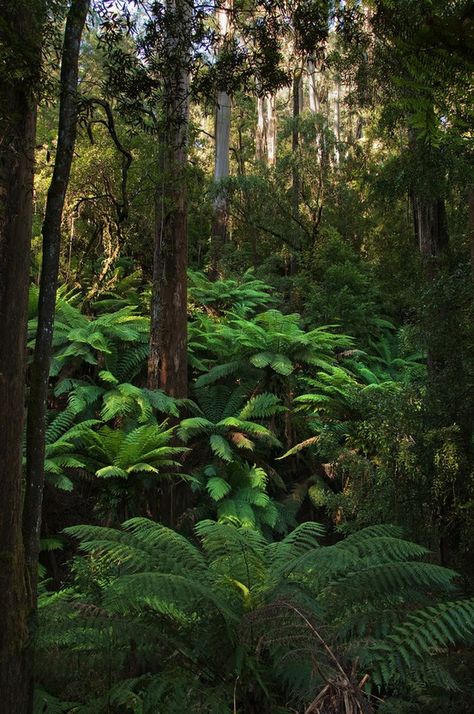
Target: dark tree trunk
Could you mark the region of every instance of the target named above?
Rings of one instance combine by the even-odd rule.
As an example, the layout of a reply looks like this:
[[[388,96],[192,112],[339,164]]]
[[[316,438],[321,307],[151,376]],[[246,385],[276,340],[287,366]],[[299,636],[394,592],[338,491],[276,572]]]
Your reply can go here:
[[[411,192],[415,236],[417,240],[423,268],[425,296],[422,317],[427,356],[427,385],[425,405],[428,429],[438,430],[459,422],[460,414],[457,406],[450,396],[454,389],[451,372],[457,360],[450,338],[452,331],[450,323],[453,318],[443,287],[443,278],[449,265],[449,238],[447,214],[444,195],[445,171],[443,157],[437,148],[424,143],[419,137],[417,130],[411,129],[409,133],[410,147],[413,153],[413,160],[417,167],[416,181]],[[448,565],[459,546],[460,521],[453,514],[453,503],[449,496],[439,499],[434,488],[433,493],[434,516],[439,528],[439,554],[442,565]],[[459,364],[456,372],[462,376],[463,368]],[[436,468],[431,464],[434,474]]]
[[[188,257],[187,234],[187,143],[189,104],[189,90],[188,69],[192,5],[186,0],[168,0],[167,5],[169,34],[166,43],[167,56],[166,61],[167,70],[164,77],[164,105],[165,123],[163,132],[160,137],[161,185],[157,193],[155,220],[154,249],[150,336],[150,352],[148,364],[148,387],[152,389],[161,388],[172,396],[180,398],[187,396],[187,265]],[[178,486],[178,493],[171,483],[163,483],[159,497],[159,511],[162,522],[172,526],[187,507],[189,491]]]
[[[438,270],[439,260],[447,248],[449,243],[446,211],[444,199],[440,197],[422,197],[414,194],[413,201],[413,209],[415,234],[418,240],[419,249],[428,278],[435,278]]]
[[[166,118],[165,135],[161,144],[163,163],[163,181],[162,190],[157,202],[152,294],[150,345],[150,356],[148,366],[148,387],[154,388],[160,387],[173,397],[185,397],[187,393],[187,199],[186,177],[187,157],[187,136],[189,105],[188,92],[189,31],[191,6],[186,0],[169,0],[167,10],[170,14],[170,35],[167,42],[169,70],[164,78],[164,106]]]
[[[468,237],[470,249],[471,269],[471,276],[474,281],[474,187],[471,187],[469,191],[468,198]]]
[[[296,225],[298,225],[300,221],[301,183],[301,177],[299,163],[299,155],[300,136],[299,119],[302,108],[302,91],[303,87],[302,74],[302,70],[294,72],[292,88],[293,110],[292,145],[293,160],[292,169],[292,215]],[[296,261],[293,253],[290,259],[290,274],[296,273]]]
[[[43,236],[43,252],[38,309],[38,322],[34,355],[32,365],[27,427],[27,473],[23,520],[23,535],[25,550],[26,566],[30,583],[31,611],[36,611],[36,591],[44,475],[45,437],[48,388],[59,264],[62,215],[70,173],[76,136],[78,64],[82,32],[89,7],[89,0],[72,0],[66,23],[62,56],[58,140],[53,174],[47,197],[46,209],[42,232]]]
[[[150,310],[150,334],[147,385],[149,389],[160,389],[160,310],[162,258],[161,252],[165,213],[165,175],[166,161],[165,154],[166,148],[165,144],[166,136],[160,136],[159,143],[160,169],[161,183],[157,188],[155,200],[155,210],[153,244],[152,285],[152,290]]]
[[[0,484],[1,490],[0,531],[0,709],[5,714],[24,714],[31,709],[32,694],[28,652],[28,585],[25,574],[22,534],[22,444],[25,404],[26,332],[33,188],[34,149],[36,117],[34,89],[38,79],[40,60],[40,19],[31,3],[0,0],[2,58],[8,64],[10,72],[0,75],[0,406]]]

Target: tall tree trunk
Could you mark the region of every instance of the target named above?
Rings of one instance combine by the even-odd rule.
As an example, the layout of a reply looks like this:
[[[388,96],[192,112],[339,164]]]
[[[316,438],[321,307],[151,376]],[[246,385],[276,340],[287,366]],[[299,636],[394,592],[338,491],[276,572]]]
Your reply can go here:
[[[66,23],[61,62],[58,140],[53,173],[47,197],[45,216],[42,229],[43,241],[43,251],[38,308],[38,321],[34,354],[32,365],[27,425],[27,461],[23,524],[26,565],[29,581],[32,614],[36,609],[36,592],[44,476],[45,441],[47,402],[59,265],[62,216],[75,145],[78,107],[77,96],[78,68],[81,38],[89,6],[89,0],[72,0]]]
[[[335,142],[333,152],[334,162],[337,167],[340,163],[341,155],[341,83],[339,77],[333,77],[331,80],[331,86],[328,95],[328,116],[329,126],[332,130]]]
[[[40,3],[0,1],[2,59],[10,70],[0,75],[0,405],[0,483],[1,487],[0,526],[0,709],[6,714],[26,714],[32,707],[31,671],[28,666],[28,618],[29,604],[28,587],[25,574],[22,534],[22,444],[25,403],[26,333],[33,190],[33,175],[36,116],[34,90],[39,80],[41,30]]]
[[[422,315],[423,328],[427,354],[427,370],[426,411],[429,428],[439,430],[458,422],[459,410],[448,398],[452,390],[450,369],[456,362],[456,355],[453,351],[453,345],[449,343],[451,311],[442,287],[442,269],[448,255],[449,241],[447,216],[443,189],[445,178],[444,163],[436,148],[424,143],[416,129],[409,129],[409,143],[417,169],[415,182],[412,188],[412,200],[414,228],[422,261],[426,295]],[[434,488],[433,495],[434,514],[439,524],[439,551],[442,564],[448,565],[452,553],[458,548],[459,522],[454,517],[449,496],[440,500]],[[463,370],[461,363],[459,373],[462,379]]]
[[[267,120],[266,124],[267,128],[267,160],[269,166],[274,166],[276,163],[277,141],[277,128],[276,105],[276,99],[275,94],[267,95]]]
[[[277,136],[276,99],[275,94],[267,94],[263,96],[257,96],[257,124],[255,138],[255,157],[257,161],[268,166],[274,166],[276,162]]]
[[[292,185],[291,189],[292,193],[292,215],[296,224],[299,224],[300,220],[301,186],[301,176],[299,164],[299,154],[300,136],[299,119],[302,108],[303,80],[301,70],[296,70],[293,76],[292,94],[293,104],[292,152]],[[296,273],[296,261],[293,253],[290,258],[290,274]]]
[[[166,187],[167,180],[165,174],[167,161],[166,152],[167,131],[159,135],[158,144],[159,166],[160,182],[156,189],[153,243],[152,290],[150,310],[150,333],[147,383],[148,389],[159,389],[160,385],[160,328],[162,267],[162,241],[164,230]]]
[[[448,227],[445,201],[442,195],[442,184],[444,180],[440,173],[444,171],[440,158],[437,154],[437,149],[424,144],[416,129],[410,128],[408,133],[409,145],[418,168],[416,180],[411,190],[411,197],[413,213],[414,231],[417,241],[427,281],[432,282],[438,274],[440,260],[447,250],[449,243]]]
[[[311,113],[315,114],[320,112],[320,106],[318,90],[317,83],[317,74],[315,62],[312,58],[309,58],[307,62],[308,72],[308,86],[309,108]]]
[[[229,176],[230,127],[231,123],[231,97],[225,90],[219,90],[217,96],[215,118],[215,146],[214,179],[216,186],[216,196],[214,202],[214,214],[211,232],[211,267],[210,274],[212,278],[217,279],[219,272],[219,260],[222,252],[222,248],[228,240],[228,202],[225,189],[222,188],[222,184]],[[230,27],[230,15],[232,8],[232,0],[226,0],[223,4],[216,9],[216,17],[221,47],[225,46]]]
[[[302,72],[299,70],[294,73],[292,97],[293,97],[293,117],[292,140],[293,163],[292,168],[292,209],[293,215],[298,221],[299,215],[300,202],[301,194],[301,179],[298,161],[298,154],[300,139],[299,119],[302,108],[301,96],[302,94]]]
[[[446,209],[444,199],[438,196],[429,197],[414,193],[413,202],[414,228],[427,277],[432,280],[437,276],[440,257],[446,249],[449,241],[448,234]]]
[[[267,154],[267,135],[266,124],[267,120],[266,113],[266,96],[257,96],[257,122],[255,138],[255,156],[257,161],[263,163],[265,162]]]
[[[469,189],[468,200],[468,236],[470,248],[471,270],[472,279],[474,280],[474,185]]]
[[[189,107],[188,67],[190,39],[191,6],[187,0],[169,0],[167,8],[170,18],[168,25],[171,33],[167,39],[168,69],[164,77],[164,105],[166,125],[162,144],[163,168],[163,180],[162,195],[158,202],[160,208],[157,212],[155,236],[150,345],[150,357],[148,365],[148,384],[150,388],[160,387],[173,397],[185,397],[187,393],[187,198],[186,178],[187,158],[187,138]]]
[[[214,179],[216,186],[216,196],[214,202],[214,213],[211,237],[211,266],[210,275],[213,279],[217,279],[219,272],[219,260],[222,253],[222,249],[228,239],[228,200],[226,194],[226,189],[221,186],[222,182],[229,177],[230,128],[231,120],[231,98],[226,92],[220,91],[217,96],[217,102],[215,126],[215,158]]]

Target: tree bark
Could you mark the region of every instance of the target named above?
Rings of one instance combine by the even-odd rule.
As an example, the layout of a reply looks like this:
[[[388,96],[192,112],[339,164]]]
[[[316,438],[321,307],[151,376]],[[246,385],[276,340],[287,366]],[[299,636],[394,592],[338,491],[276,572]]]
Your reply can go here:
[[[427,197],[415,194],[413,198],[414,227],[418,242],[420,252],[427,275],[431,279],[435,279],[437,272],[437,267],[439,259],[448,246],[448,234],[446,210],[444,199],[440,197]]]
[[[231,98],[227,93],[218,91],[215,127],[215,158],[214,179],[216,186],[216,196],[214,202],[214,213],[211,237],[211,264],[210,277],[216,280],[219,274],[219,261],[223,247],[228,241],[228,202],[225,190],[221,185],[229,176],[229,156],[231,112]]]
[[[293,79],[293,118],[292,141],[293,162],[292,169],[292,208],[293,216],[298,220],[299,215],[301,192],[301,178],[298,163],[298,153],[300,141],[299,119],[302,108],[301,96],[302,94],[302,72],[299,70],[295,72]]]
[[[217,279],[219,272],[219,261],[223,247],[228,239],[228,202],[225,190],[222,184],[229,176],[230,127],[231,123],[231,97],[225,90],[217,91],[215,119],[215,146],[214,179],[216,186],[216,196],[214,202],[214,214],[211,232],[211,261],[210,278]],[[232,8],[232,0],[226,0],[223,4],[217,8],[216,13],[220,47],[225,46],[230,27],[230,15]]]
[[[258,162],[264,163],[267,155],[267,146],[266,141],[267,137],[266,124],[266,113],[265,109],[266,101],[266,96],[257,96],[257,124],[255,138],[255,155]]]
[[[273,94],[267,96],[267,157],[269,167],[276,165],[277,139],[277,127],[276,106],[275,95]]]
[[[32,707],[31,671],[28,666],[28,591],[25,573],[22,534],[22,443],[25,405],[26,334],[33,193],[33,175],[36,116],[34,90],[38,81],[41,52],[41,4],[0,0],[0,43],[10,71],[0,76],[0,405],[0,473],[1,495],[0,522],[0,692],[1,710],[6,714],[26,714]]]
[[[309,58],[307,62],[308,72],[308,86],[309,108],[311,113],[315,114],[320,112],[320,106],[317,83],[317,74],[316,67],[315,63],[313,59]]]
[[[27,425],[27,458],[26,483],[23,518],[23,534],[27,572],[29,580],[32,614],[36,609],[36,592],[44,476],[45,438],[48,391],[60,253],[62,216],[75,145],[78,107],[77,100],[78,65],[81,39],[90,0],[72,0],[66,23],[61,63],[58,138],[53,174],[47,197],[45,216],[42,229],[43,241],[43,251],[38,308],[38,321],[34,354],[31,370],[30,390]]]
[[[329,125],[331,128],[334,135],[335,142],[333,152],[334,162],[337,167],[340,163],[341,157],[341,84],[340,79],[336,76],[331,79],[332,84],[328,96],[328,103]]]
[[[470,248],[471,272],[472,279],[474,280],[474,187],[471,187],[469,191],[468,198],[468,236]]]
[[[300,214],[301,192],[302,187],[299,160],[300,132],[299,119],[303,106],[303,76],[301,70],[296,70],[293,76],[292,92],[293,106],[292,150],[292,179],[291,194],[292,216],[297,226],[300,222]],[[295,275],[297,268],[295,256],[293,252],[290,257],[290,273]]]
[[[188,118],[189,112],[189,86],[188,70],[190,39],[191,5],[185,0],[168,0],[167,11],[172,19],[168,25],[171,29],[167,42],[169,69],[164,77],[164,90],[165,130],[161,145],[163,161],[163,185],[157,204],[159,208],[156,215],[150,337],[150,356],[148,364],[148,386],[153,389],[159,387],[172,396],[181,398],[187,395],[187,193],[186,183]]]

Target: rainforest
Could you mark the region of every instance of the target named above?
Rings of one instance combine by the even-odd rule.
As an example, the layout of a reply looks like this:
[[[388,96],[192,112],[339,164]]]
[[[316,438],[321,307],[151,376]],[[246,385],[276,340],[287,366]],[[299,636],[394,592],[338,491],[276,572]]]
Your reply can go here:
[[[470,0],[0,0],[0,714],[470,714],[474,708],[474,8]]]

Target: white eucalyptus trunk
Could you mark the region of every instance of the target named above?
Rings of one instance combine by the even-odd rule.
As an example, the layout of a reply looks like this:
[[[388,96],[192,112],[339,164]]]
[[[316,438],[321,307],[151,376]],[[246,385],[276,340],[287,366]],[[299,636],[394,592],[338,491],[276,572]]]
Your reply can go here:
[[[277,129],[275,102],[275,95],[266,95],[261,97],[257,97],[257,125],[255,142],[256,148],[256,160],[269,166],[273,166],[276,161],[277,137],[276,133]]]
[[[269,95],[267,98],[267,150],[268,166],[274,166],[276,162],[277,140],[277,122],[275,100],[275,95]]]
[[[320,111],[318,91],[317,82],[317,72],[315,64],[312,59],[308,59],[307,65],[308,71],[308,86],[309,108],[311,113],[319,113]]]

